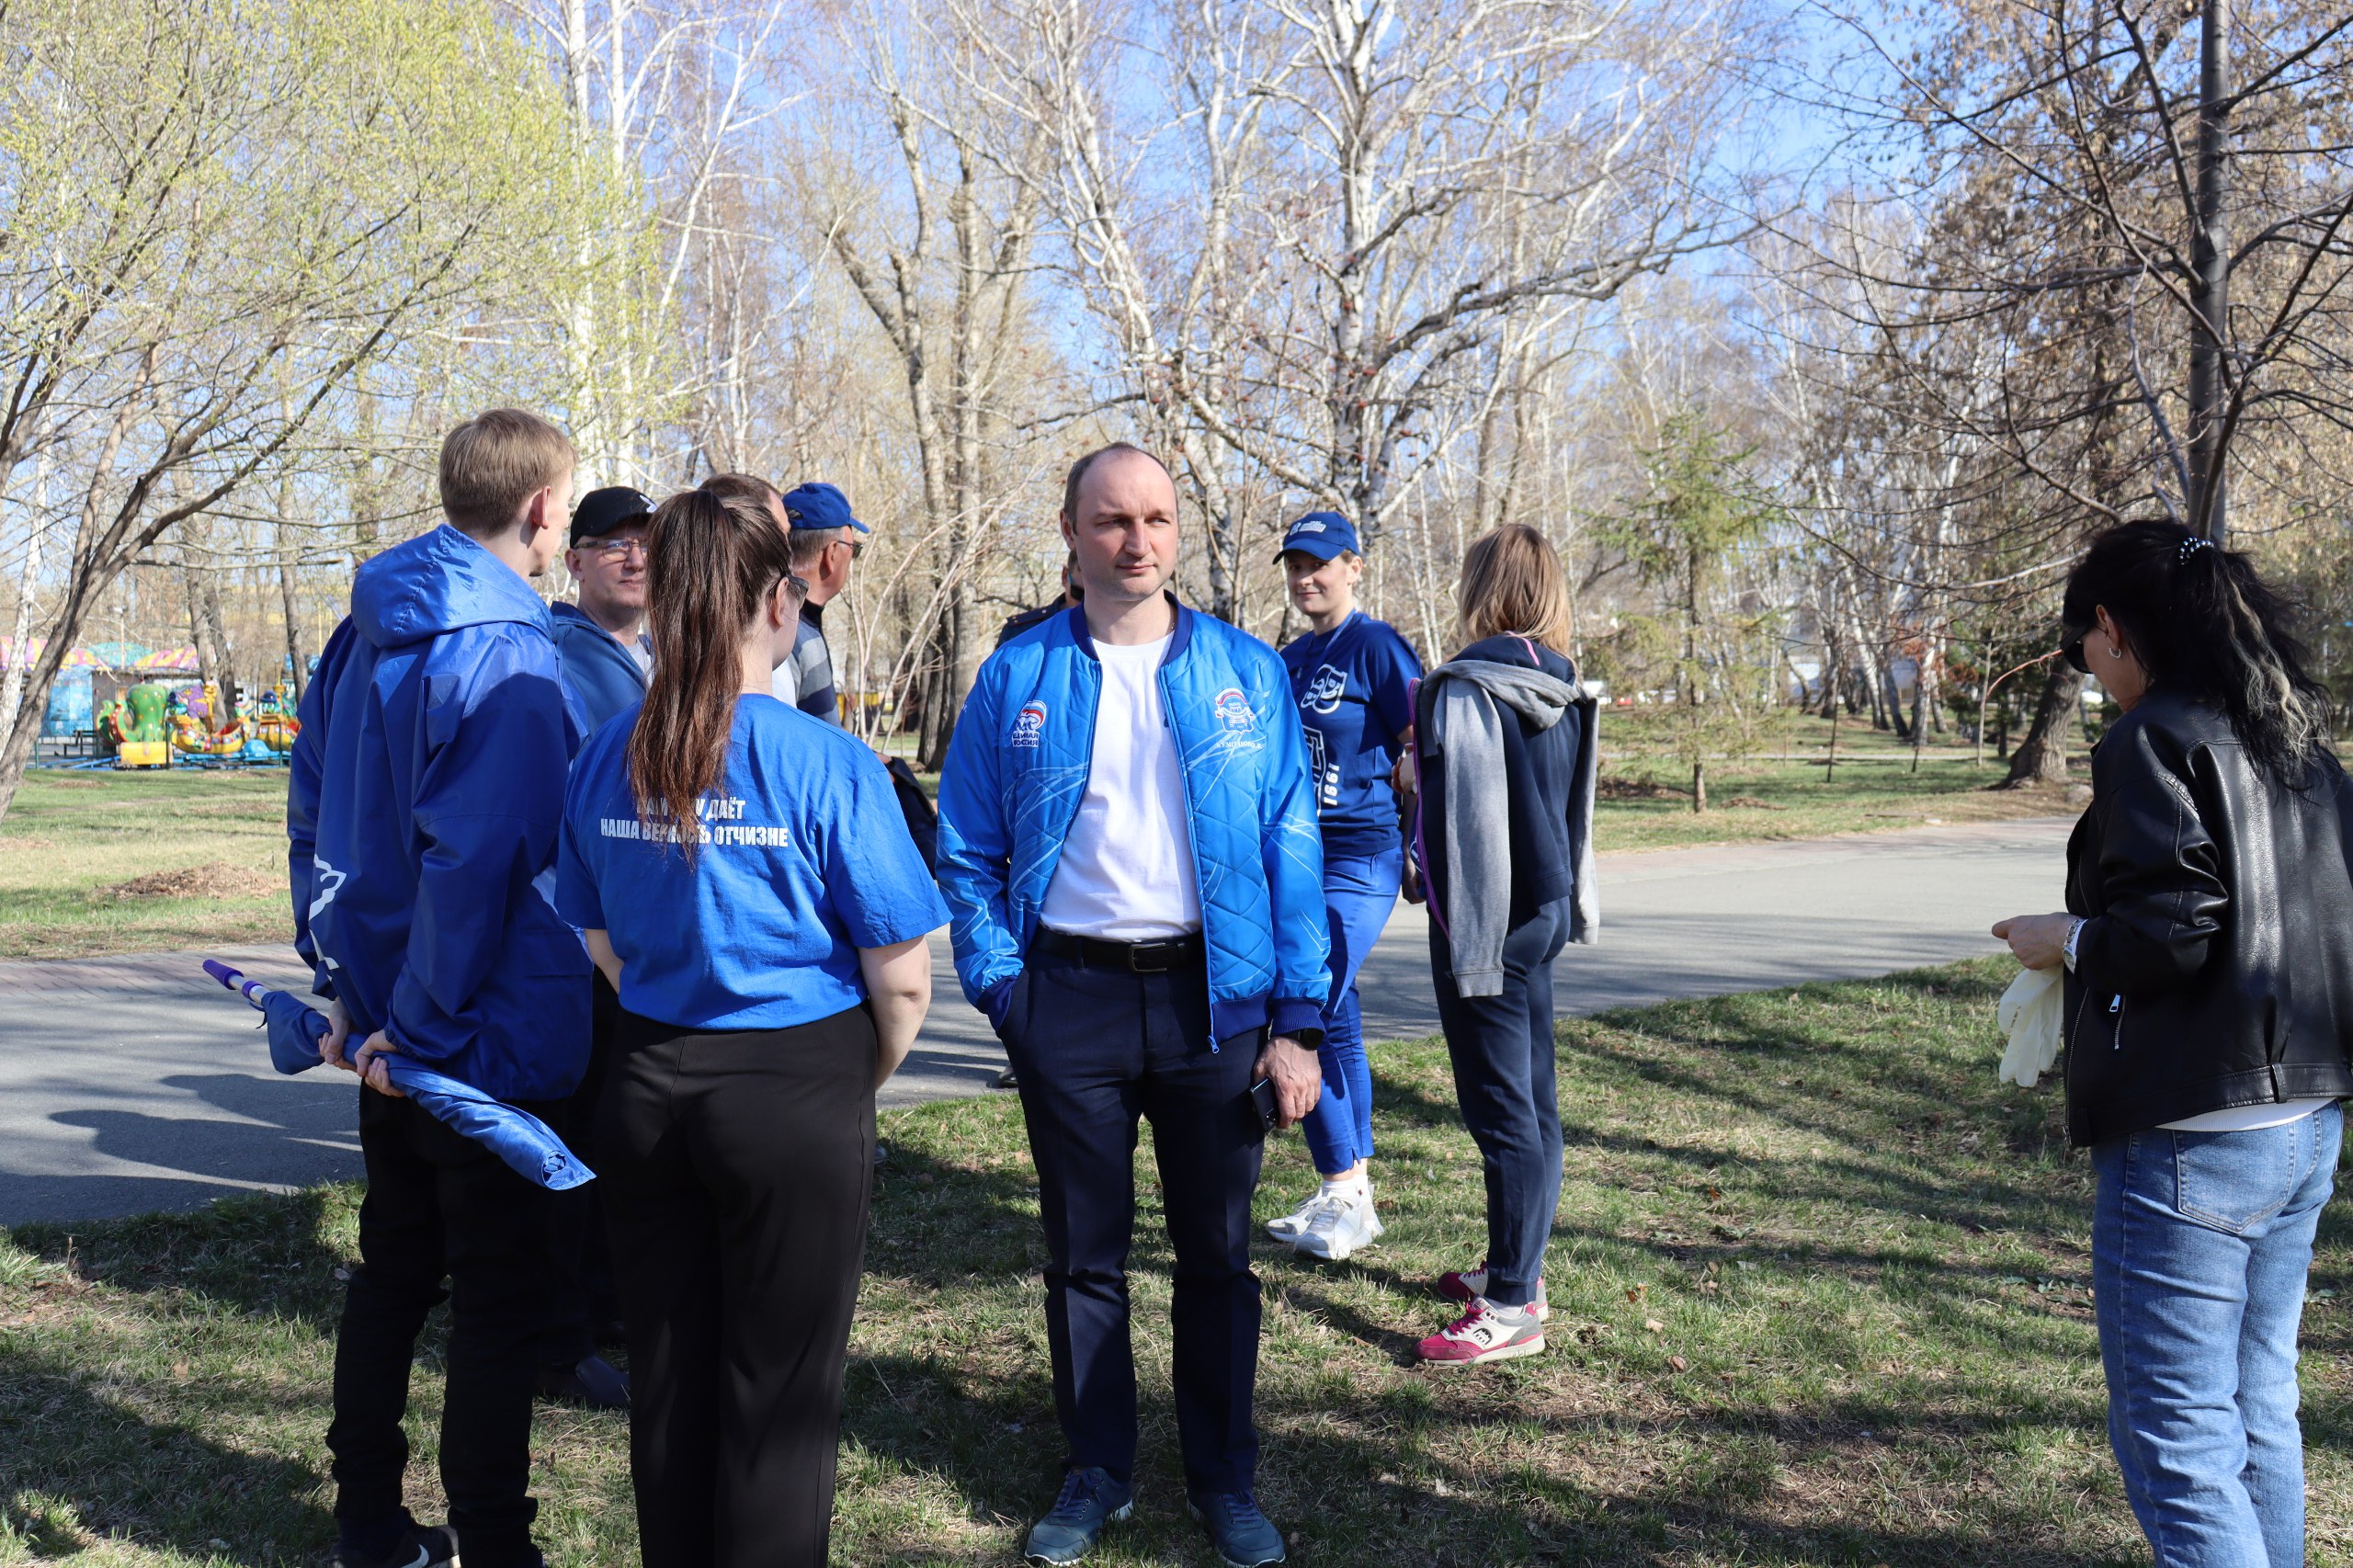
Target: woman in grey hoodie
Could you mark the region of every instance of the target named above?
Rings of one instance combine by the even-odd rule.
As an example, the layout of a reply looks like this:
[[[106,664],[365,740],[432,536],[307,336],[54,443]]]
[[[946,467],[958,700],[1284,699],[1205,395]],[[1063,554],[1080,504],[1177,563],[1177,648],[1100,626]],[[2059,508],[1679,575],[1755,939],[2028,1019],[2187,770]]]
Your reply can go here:
[[[1539,1353],[1545,1347],[1542,1259],[1561,1187],[1563,1135],[1555,1100],[1552,964],[1565,944],[1597,939],[1597,903],[1591,846],[1597,711],[1566,654],[1569,594],[1553,549],[1534,528],[1508,524],[1475,542],[1465,557],[1458,604],[1467,646],[1422,682],[1416,696],[1415,853],[1428,900],[1433,978],[1463,1119],[1482,1152],[1487,1196],[1488,1254],[1476,1267],[1440,1277],[1439,1293],[1466,1304],[1460,1318],[1419,1345],[1421,1358],[1435,1365],[1465,1366]]]

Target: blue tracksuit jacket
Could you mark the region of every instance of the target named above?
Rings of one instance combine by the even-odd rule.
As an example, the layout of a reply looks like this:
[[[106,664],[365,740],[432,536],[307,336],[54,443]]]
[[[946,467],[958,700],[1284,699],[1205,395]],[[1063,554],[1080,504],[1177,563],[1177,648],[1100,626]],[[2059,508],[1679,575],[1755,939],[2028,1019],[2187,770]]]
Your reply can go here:
[[[1163,705],[1178,742],[1203,922],[1213,1029],[1220,1040],[1264,1026],[1279,1034],[1318,1030],[1329,990],[1321,842],[1298,710],[1283,664],[1271,648],[1227,624],[1181,607],[1159,676]],[[1080,607],[1008,641],[983,664],[953,733],[939,788],[938,879],[949,906],[958,973],[966,998],[995,1017],[1037,928],[1039,912],[1088,779],[1101,673]]]
[[[290,762],[290,871],[298,949],[352,1017],[355,1039],[382,1027],[402,1051],[500,1099],[538,1101],[570,1094],[584,1073],[589,1035],[589,960],[578,937],[556,915],[548,898],[569,761],[580,739],[568,713],[547,608],[525,579],[463,534],[446,525],[368,561],[355,577],[350,615],[331,637],[300,710],[303,726]]]
[[[550,606],[551,633],[557,653],[563,683],[574,706],[574,721],[582,736],[591,735],[610,719],[643,701],[647,688],[647,676],[623,645],[574,605],[558,602]]]

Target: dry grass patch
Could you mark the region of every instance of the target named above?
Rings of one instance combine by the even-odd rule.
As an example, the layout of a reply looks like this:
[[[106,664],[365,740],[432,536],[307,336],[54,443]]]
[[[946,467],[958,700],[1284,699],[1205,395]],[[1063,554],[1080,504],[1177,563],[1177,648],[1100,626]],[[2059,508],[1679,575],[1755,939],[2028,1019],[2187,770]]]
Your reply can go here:
[[[165,898],[216,900],[283,896],[285,878],[217,861],[199,866],[150,873],[97,890],[97,896],[118,899]]]

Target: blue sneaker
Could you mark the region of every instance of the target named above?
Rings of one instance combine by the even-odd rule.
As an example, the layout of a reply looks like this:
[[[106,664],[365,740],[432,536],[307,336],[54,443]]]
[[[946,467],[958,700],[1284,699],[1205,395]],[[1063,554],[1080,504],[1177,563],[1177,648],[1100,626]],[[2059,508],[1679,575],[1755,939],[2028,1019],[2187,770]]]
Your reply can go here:
[[[1202,1524],[1226,1568],[1261,1568],[1286,1561],[1286,1550],[1280,1534],[1260,1510],[1252,1494],[1243,1493],[1188,1495],[1189,1510]]]
[[[1056,1502],[1049,1514],[1033,1527],[1025,1548],[1024,1562],[1058,1567],[1079,1562],[1097,1542],[1106,1525],[1127,1519],[1132,1512],[1132,1491],[1129,1484],[1114,1480],[1100,1466],[1068,1470]]]

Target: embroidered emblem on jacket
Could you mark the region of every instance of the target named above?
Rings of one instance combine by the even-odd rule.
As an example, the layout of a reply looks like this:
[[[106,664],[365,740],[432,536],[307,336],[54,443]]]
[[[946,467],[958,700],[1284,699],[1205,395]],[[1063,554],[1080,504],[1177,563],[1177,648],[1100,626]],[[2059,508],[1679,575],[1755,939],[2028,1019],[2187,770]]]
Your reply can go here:
[[[1040,745],[1042,728],[1047,717],[1047,708],[1043,702],[1033,699],[1024,704],[1017,712],[1008,744],[1016,747],[1036,748]]]

